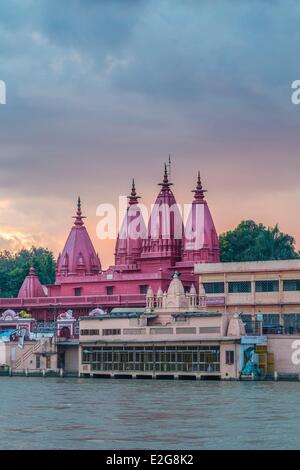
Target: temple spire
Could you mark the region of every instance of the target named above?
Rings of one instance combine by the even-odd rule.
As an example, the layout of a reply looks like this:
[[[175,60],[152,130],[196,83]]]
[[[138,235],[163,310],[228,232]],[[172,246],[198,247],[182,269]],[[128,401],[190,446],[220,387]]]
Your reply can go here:
[[[194,263],[211,262],[220,262],[220,253],[218,237],[208,205],[204,198],[204,193],[207,191],[203,189],[201,181],[200,172],[198,172],[197,184],[194,193],[194,198],[185,226],[182,257],[182,262],[189,263],[193,270]]]
[[[34,276],[35,274],[35,270],[33,266],[31,265],[30,269],[29,270],[29,276]]]
[[[140,197],[141,196],[137,196],[135,185],[135,181],[133,177],[132,184],[131,194],[128,197],[129,201],[128,202],[130,206],[138,204],[138,200]]]
[[[181,246],[183,231],[183,223],[180,211],[173,193],[170,187],[173,184],[169,181],[168,174],[168,166],[165,162],[163,181],[159,185],[161,188],[159,193],[152,208],[151,214],[148,223],[148,234],[147,238],[143,239],[143,248],[140,262],[145,263],[149,261],[150,265],[160,259],[158,268],[167,269],[175,263],[180,260],[181,254]]]
[[[191,191],[195,193],[194,198],[195,201],[199,202],[203,202],[205,197],[204,198],[204,193],[208,191],[204,189],[203,189],[201,181],[200,172],[201,171],[198,171],[198,175],[196,189]]]
[[[35,275],[35,271],[33,266],[31,266],[29,270],[29,273],[25,278],[20,289],[18,294],[18,298],[26,298],[41,297],[45,297],[45,293],[43,288],[37,275]]]
[[[169,152],[168,167],[168,176],[171,177],[171,155]]]
[[[158,186],[162,186],[162,192],[168,192],[170,187],[173,183],[169,182],[168,177],[168,170],[166,162],[164,165],[164,175],[163,182],[158,184],[160,185]]]
[[[101,264],[92,243],[83,221],[84,217],[81,211],[81,202],[80,197],[78,197],[77,206],[77,211],[75,216],[72,216],[75,220],[63,249],[57,260],[56,269],[56,279],[58,279],[62,276],[71,276],[98,275],[101,271]]]
[[[72,217],[75,219],[74,225],[78,227],[83,226],[84,224],[83,219],[87,217],[83,216],[82,217],[81,206],[81,201],[80,197],[78,197],[77,206],[77,211],[75,216]]]
[[[136,270],[141,255],[142,247],[142,241],[147,232],[140,207],[138,205],[138,200],[141,196],[137,196],[135,185],[135,181],[133,178],[132,183],[131,193],[128,197],[128,206],[121,225],[119,231],[115,249],[115,266],[119,267],[122,266],[130,266]]]

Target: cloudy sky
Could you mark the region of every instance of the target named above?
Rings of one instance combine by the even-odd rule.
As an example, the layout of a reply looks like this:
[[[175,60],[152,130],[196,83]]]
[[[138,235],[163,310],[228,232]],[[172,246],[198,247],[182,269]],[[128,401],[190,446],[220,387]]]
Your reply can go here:
[[[16,249],[33,244],[47,246],[57,254],[62,248],[71,225],[77,197],[81,196],[89,231],[104,266],[112,261],[114,243],[100,241],[96,235],[96,206],[104,202],[116,204],[119,194],[127,194],[132,176],[145,205],[154,202],[162,175],[164,161],[172,154],[172,176],[177,202],[189,203],[199,168],[208,191],[207,198],[219,233],[234,227],[241,219],[250,218],[268,225],[278,224],[281,229],[295,236],[300,249],[299,185],[300,165],[300,107],[291,103],[291,83],[300,77],[300,3],[296,0],[268,1],[184,0],[0,0],[0,78],[7,84],[7,104],[0,106],[0,248]]]

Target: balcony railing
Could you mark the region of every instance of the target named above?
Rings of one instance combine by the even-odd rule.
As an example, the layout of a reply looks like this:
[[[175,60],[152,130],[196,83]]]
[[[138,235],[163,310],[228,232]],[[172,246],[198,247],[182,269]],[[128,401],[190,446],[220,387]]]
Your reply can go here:
[[[261,322],[257,321],[243,321],[245,327],[245,331],[247,336],[258,336],[262,334],[261,326]]]
[[[88,296],[72,296],[50,297],[46,297],[26,298],[22,299],[18,298],[0,298],[0,308],[15,308],[37,306],[45,307],[54,306],[95,306],[144,306],[146,302],[146,296],[139,294],[130,294],[126,295],[110,295]]]
[[[52,321],[46,322],[44,321],[40,322],[42,321],[34,323],[33,328],[33,333],[38,334],[36,333],[46,334],[53,333],[53,335],[56,331],[56,322]]]

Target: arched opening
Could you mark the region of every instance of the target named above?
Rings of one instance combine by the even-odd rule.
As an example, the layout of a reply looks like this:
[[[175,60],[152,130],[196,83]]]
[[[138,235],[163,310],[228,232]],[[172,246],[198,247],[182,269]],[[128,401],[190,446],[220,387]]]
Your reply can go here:
[[[70,338],[71,334],[69,327],[65,326],[60,329],[60,333],[59,336],[68,339]]]

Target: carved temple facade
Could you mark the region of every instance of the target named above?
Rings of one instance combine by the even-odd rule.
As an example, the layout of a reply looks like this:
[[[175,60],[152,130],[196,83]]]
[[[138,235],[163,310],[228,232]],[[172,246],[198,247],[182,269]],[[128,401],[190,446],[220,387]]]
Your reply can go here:
[[[32,267],[25,280],[16,299],[0,299],[0,313],[9,308],[17,311],[24,310],[31,313],[38,320],[54,320],[61,313],[71,308],[75,317],[86,314],[93,308],[100,307],[109,311],[114,307],[122,306],[133,307],[144,307],[146,303],[146,293],[150,287],[154,293],[166,291],[173,274],[178,271],[181,273],[181,280],[186,291],[193,285],[198,288],[197,276],[194,272],[194,263],[212,263],[220,261],[218,237],[201,182],[199,173],[189,214],[185,227],[171,187],[167,168],[165,164],[163,179],[147,225],[144,220],[140,209],[134,181],[128,201],[128,207],[116,241],[115,252],[115,263],[106,270],[102,269],[101,261],[95,249],[85,226],[79,197],[74,223],[56,263],[56,282],[52,285],[42,286]]]

